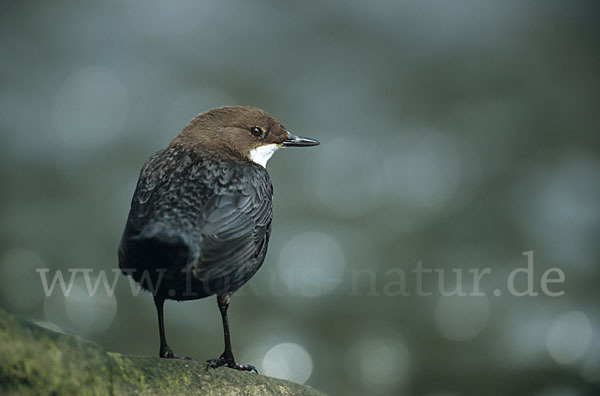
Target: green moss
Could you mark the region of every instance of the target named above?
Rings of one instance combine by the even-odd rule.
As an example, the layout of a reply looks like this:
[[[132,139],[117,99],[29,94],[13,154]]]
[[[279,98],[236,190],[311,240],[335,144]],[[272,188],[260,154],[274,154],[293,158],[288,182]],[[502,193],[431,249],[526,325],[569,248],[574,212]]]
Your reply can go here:
[[[226,368],[206,371],[206,364],[200,361],[172,360],[138,356],[131,356],[107,352],[98,346],[74,336],[56,333],[15,317],[0,309],[0,394],[13,395],[168,395],[321,395],[323,394],[305,385]]]

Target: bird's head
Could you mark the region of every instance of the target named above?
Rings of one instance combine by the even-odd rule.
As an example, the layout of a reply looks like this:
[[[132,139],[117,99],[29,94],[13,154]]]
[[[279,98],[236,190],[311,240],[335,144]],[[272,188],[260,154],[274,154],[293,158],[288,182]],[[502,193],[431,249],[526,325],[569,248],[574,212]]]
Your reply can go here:
[[[278,148],[294,146],[311,146],[320,144],[317,140],[291,135],[273,116],[258,108],[247,106],[227,106],[215,108],[194,117],[171,144],[175,144],[227,152],[238,157],[248,159],[265,167],[268,160]]]

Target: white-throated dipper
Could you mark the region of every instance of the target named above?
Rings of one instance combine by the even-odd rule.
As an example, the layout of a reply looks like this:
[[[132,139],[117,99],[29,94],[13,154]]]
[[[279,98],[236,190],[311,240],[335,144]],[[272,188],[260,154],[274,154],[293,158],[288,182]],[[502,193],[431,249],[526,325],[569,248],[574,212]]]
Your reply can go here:
[[[129,214],[118,252],[120,268],[153,294],[158,316],[160,343],[159,356],[166,358],[177,358],[168,346],[164,332],[163,304],[166,299],[191,300],[216,295],[222,318],[225,342],[225,349],[219,358],[209,360],[209,367],[227,366],[239,370],[256,370],[253,366],[236,363],[232,352],[227,314],[231,295],[255,274],[265,259],[271,229],[273,188],[265,164],[279,147],[319,145],[319,141],[290,134],[274,117],[260,109],[247,106],[229,106],[211,109],[194,117],[166,148],[153,155],[142,168],[132,201]]]

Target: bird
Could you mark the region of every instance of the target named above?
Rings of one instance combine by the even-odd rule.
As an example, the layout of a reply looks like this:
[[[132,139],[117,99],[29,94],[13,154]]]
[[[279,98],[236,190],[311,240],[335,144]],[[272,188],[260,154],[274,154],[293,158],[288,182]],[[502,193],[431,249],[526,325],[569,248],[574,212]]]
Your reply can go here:
[[[207,369],[225,366],[233,369],[258,372],[253,365],[236,363],[232,350],[227,311],[233,294],[254,275],[264,262],[271,232],[273,187],[266,166],[273,153],[280,148],[320,145],[317,140],[291,134],[282,124],[266,111],[250,106],[225,106],[211,109],[195,116],[167,146],[150,157],[141,169],[118,250],[119,267],[123,273],[131,277],[152,294],[157,312],[160,344],[159,356],[163,358],[179,358],[168,345],[165,334],[163,309],[165,300],[188,301],[215,295],[221,316],[224,336],[224,351],[218,358],[208,360]]]

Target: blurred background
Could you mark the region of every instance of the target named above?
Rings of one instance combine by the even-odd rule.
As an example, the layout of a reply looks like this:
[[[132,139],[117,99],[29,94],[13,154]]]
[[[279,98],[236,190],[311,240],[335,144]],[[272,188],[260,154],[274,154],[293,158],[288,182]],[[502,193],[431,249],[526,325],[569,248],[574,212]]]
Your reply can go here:
[[[234,352],[239,362],[255,364],[262,373],[306,383],[334,395],[592,395],[600,391],[600,323],[599,290],[600,182],[599,132],[600,8],[595,1],[398,1],[296,2],[203,1],[5,2],[0,20],[0,307],[56,330],[79,335],[112,351],[155,356],[158,352],[158,334],[154,306],[148,292],[134,296],[127,278],[117,273],[117,249],[137,177],[144,160],[167,144],[195,114],[218,105],[247,104],[265,108],[296,134],[320,139],[318,148],[279,151],[268,165],[275,189],[273,234],[267,259],[258,274],[234,296],[230,310]],[[222,352],[221,322],[214,298],[165,305],[167,338],[176,353],[209,360]],[[56,271],[89,267],[93,283],[102,269],[116,285],[114,295],[100,287],[92,298],[81,273],[74,277],[72,291],[66,298],[59,288],[45,298],[38,269],[45,269],[50,283]],[[526,251],[534,251],[533,287],[539,296],[516,297],[507,292],[507,280],[512,270],[527,266]],[[469,269],[492,270],[481,281],[482,296],[444,296],[437,285],[443,269],[445,291],[473,288]],[[562,296],[548,297],[539,289],[543,272],[551,267],[564,271],[565,282],[550,284]],[[415,267],[439,270],[424,277],[424,288],[431,296],[416,296]],[[521,273],[515,287],[522,291],[529,285]]]

